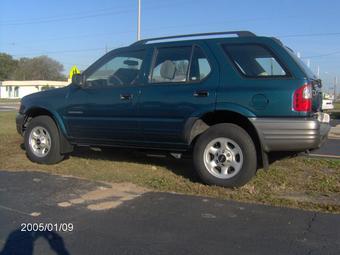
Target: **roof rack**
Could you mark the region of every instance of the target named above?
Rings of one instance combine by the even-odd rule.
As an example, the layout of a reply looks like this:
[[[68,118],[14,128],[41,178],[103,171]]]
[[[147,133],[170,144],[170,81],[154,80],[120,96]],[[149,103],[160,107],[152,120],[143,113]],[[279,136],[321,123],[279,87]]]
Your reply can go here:
[[[255,34],[249,31],[228,31],[226,32],[218,32],[202,33],[188,34],[171,36],[159,37],[152,38],[139,40],[132,44],[130,45],[140,45],[145,44],[150,41],[154,41],[170,39],[178,38],[195,37],[202,36],[221,35],[226,35],[233,34],[238,36],[239,37],[252,37],[256,36]]]

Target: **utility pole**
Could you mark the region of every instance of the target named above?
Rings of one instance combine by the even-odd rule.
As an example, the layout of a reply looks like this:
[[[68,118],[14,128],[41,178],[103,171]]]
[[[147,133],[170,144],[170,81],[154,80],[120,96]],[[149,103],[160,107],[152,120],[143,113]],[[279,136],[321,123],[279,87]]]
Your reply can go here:
[[[334,101],[336,97],[336,93],[337,81],[337,76],[335,76],[334,83],[334,91],[333,93],[334,97]]]
[[[317,66],[317,77],[319,80],[320,76],[320,68],[321,67]]]
[[[310,69],[310,59],[307,59],[307,65]]]
[[[137,40],[138,42],[141,38],[141,29],[140,31],[141,27],[141,0],[138,0],[138,16],[137,21],[138,19],[137,24]]]

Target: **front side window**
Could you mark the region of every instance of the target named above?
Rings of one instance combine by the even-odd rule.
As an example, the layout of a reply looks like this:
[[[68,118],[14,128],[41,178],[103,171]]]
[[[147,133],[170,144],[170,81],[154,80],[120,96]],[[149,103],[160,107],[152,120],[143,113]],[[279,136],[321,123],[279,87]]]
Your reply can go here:
[[[115,56],[111,59],[102,65],[90,75],[86,78],[86,85],[89,87],[101,87],[124,86],[134,85],[139,77],[141,67],[144,57],[144,51],[135,51],[137,52],[132,52],[120,54]]]
[[[231,44],[229,45],[227,44],[222,46],[224,50],[230,58],[240,72],[244,75],[248,77],[267,78],[265,77],[289,76],[285,70],[276,57],[268,50],[264,47],[259,45],[251,45],[249,44],[245,45]]]

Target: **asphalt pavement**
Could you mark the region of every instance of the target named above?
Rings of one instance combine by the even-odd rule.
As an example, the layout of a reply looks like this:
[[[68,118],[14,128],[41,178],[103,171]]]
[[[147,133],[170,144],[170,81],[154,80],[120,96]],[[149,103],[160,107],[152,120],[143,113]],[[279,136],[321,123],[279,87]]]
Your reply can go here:
[[[314,157],[319,157],[336,159],[340,159],[340,119],[332,119],[330,123],[331,127],[331,130],[329,134],[328,140],[322,146],[320,149],[314,150],[309,154],[309,156]]]
[[[0,171],[0,254],[139,254],[224,254],[340,254],[340,216],[329,214],[243,203],[231,201],[167,193],[151,192],[126,184],[112,185],[38,172],[12,172]],[[35,223],[53,224],[59,227],[64,224],[72,224],[72,231],[57,229],[50,231],[21,231],[21,223],[28,223],[26,230]],[[93,206],[97,204],[112,205],[107,207]]]
[[[20,110],[19,109],[20,104],[16,102],[0,102],[0,112],[16,111]]]
[[[326,141],[326,142],[320,149],[314,150],[308,155],[314,157],[332,158],[336,159],[340,159],[340,139],[333,139],[331,138]]]

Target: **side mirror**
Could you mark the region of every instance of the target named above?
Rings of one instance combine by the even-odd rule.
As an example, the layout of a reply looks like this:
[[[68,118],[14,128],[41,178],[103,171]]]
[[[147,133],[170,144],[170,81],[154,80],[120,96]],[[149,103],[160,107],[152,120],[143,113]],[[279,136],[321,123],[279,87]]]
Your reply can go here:
[[[80,74],[73,74],[72,79],[72,84],[74,84],[80,86],[82,85],[82,75]]]

